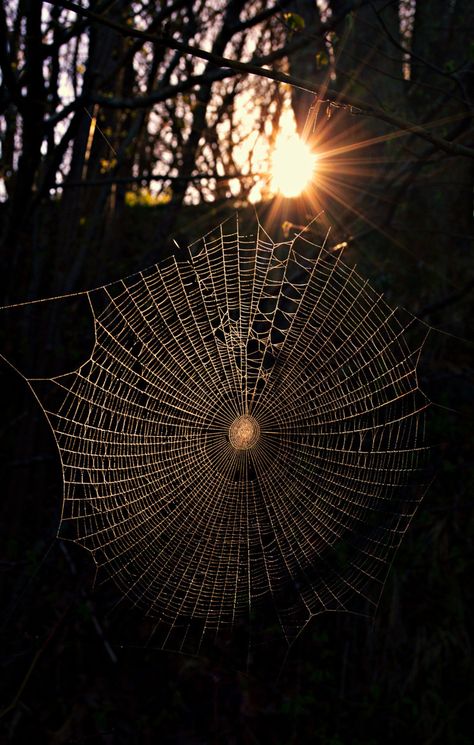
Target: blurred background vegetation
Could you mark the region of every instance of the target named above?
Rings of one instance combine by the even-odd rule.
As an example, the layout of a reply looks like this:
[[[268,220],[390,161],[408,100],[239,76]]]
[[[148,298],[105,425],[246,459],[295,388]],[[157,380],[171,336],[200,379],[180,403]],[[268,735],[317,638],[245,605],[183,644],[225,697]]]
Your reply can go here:
[[[1,598],[2,659],[0,725],[5,742],[68,743],[284,744],[369,745],[409,742],[463,745],[472,742],[473,674],[473,399],[472,321],[473,317],[474,7],[470,0],[296,0],[279,2],[202,0],[84,0],[80,3],[6,0],[0,5],[1,131],[0,202],[3,305],[96,287],[178,252],[238,209],[245,230],[255,225],[255,212],[274,239],[290,234],[324,210],[314,231],[329,232],[329,248],[345,245],[345,256],[394,305],[402,305],[432,327],[420,368],[420,385],[432,402],[427,431],[433,448],[432,482],[392,567],[374,623],[350,616],[327,614],[314,619],[291,652],[276,683],[272,650],[262,649],[250,674],[235,670],[220,646],[195,658],[148,649],[139,619],[132,618],[127,642],[121,646],[107,623],[114,590],[92,590],[93,568],[85,552],[55,539],[61,511],[61,472],[53,437],[25,382],[6,363],[2,367],[2,406]],[[1,352],[27,376],[53,375],[75,367],[88,353],[94,335],[89,310],[83,297],[2,312]],[[289,200],[274,192],[270,177],[273,148],[284,126],[303,134],[318,157],[314,180],[299,197]],[[247,62],[276,74],[277,80],[242,73],[222,62],[221,57]],[[184,52],[173,40],[208,51],[209,60]],[[309,92],[285,82],[285,74],[306,81]],[[305,129],[317,89],[316,117]],[[81,7],[101,17],[94,19],[80,12]]]

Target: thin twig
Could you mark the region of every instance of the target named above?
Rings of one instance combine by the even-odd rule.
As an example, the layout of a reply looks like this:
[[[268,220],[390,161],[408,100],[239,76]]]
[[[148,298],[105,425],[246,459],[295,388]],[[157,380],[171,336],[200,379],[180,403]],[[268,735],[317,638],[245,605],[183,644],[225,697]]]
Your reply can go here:
[[[212,180],[221,181],[229,181],[234,179],[238,179],[243,181],[266,175],[261,173],[243,174],[228,174],[224,175],[213,173],[206,173],[202,174],[198,174],[174,176],[166,175],[147,175],[124,177],[98,179],[81,180],[62,182],[56,182],[53,187],[59,189],[63,188],[93,186],[118,185],[149,183],[155,181],[161,181],[175,183],[194,181]]]
[[[469,281],[463,287],[444,298],[431,304],[426,306],[417,313],[418,318],[427,316],[445,308],[448,306],[453,304],[460,300],[474,289],[474,278]]]
[[[56,622],[41,646],[36,652],[26,673],[13,699],[10,704],[0,711],[0,719],[7,715],[11,711],[15,708],[41,656],[61,625],[72,604],[71,602],[63,612]]]

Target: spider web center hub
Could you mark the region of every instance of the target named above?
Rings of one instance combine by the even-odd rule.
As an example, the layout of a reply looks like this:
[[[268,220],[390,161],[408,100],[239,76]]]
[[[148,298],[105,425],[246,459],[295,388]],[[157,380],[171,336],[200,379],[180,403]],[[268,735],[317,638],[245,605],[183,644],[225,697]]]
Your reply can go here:
[[[260,435],[260,427],[255,418],[249,415],[241,415],[234,420],[230,426],[229,431],[229,440],[232,446],[237,450],[247,450],[253,447],[258,442]]]

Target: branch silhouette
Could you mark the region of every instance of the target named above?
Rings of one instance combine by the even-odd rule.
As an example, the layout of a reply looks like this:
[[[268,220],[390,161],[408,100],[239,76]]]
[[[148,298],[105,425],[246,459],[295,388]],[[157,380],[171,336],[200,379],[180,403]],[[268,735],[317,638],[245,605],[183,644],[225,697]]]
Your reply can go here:
[[[139,39],[169,48],[210,62],[221,68],[227,68],[239,74],[249,74],[283,83],[316,95],[321,94],[321,87],[313,84],[309,81],[299,78],[249,62],[245,62],[217,55],[195,46],[182,42],[167,34],[155,34],[120,24],[102,15],[86,9],[69,0],[45,0],[50,4],[72,11],[94,23],[102,24],[124,36]],[[441,150],[451,155],[474,158],[474,149],[459,143],[447,140],[432,133],[427,127],[407,120],[381,108],[368,105],[363,101],[326,87],[324,91],[324,100],[340,106],[349,107],[353,113],[377,118],[408,133],[413,134],[431,143]],[[118,102],[113,99],[102,98],[100,103],[105,106],[122,106],[126,108],[136,108],[142,106],[150,106],[154,101],[152,96],[145,96],[142,101],[139,97]],[[274,59],[288,56],[297,49],[307,44],[307,40],[303,39],[280,49],[270,56]],[[466,114],[466,118],[474,116],[474,112],[470,111]],[[163,94],[158,91],[157,95]]]

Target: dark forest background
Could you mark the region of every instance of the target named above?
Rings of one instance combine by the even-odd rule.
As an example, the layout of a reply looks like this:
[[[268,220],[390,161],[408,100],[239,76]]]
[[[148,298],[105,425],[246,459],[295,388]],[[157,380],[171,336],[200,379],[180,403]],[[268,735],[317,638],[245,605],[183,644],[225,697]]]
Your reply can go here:
[[[391,568],[374,623],[348,614],[316,616],[296,644],[276,680],[273,649],[263,650],[250,673],[234,667],[219,646],[192,657],[149,649],[139,618],[130,618],[125,644],[107,622],[114,589],[93,589],[94,569],[84,551],[56,539],[62,490],[59,459],[51,432],[25,381],[5,362],[1,369],[2,412],[1,423],[1,674],[0,729],[4,742],[67,743],[279,744],[372,745],[408,742],[462,745],[472,742],[473,674],[473,362],[474,6],[470,0],[343,0],[278,2],[202,0],[85,0],[79,5],[99,17],[78,13],[68,1],[4,0],[0,7],[1,125],[1,305],[80,291],[121,277],[182,249],[238,209],[243,226],[255,225],[255,208],[271,237],[282,237],[323,211],[321,231],[331,225],[330,248],[346,243],[345,258],[395,305],[402,305],[432,327],[420,365],[420,386],[432,402],[427,428],[432,454],[428,490]],[[86,300],[74,299],[2,311],[1,352],[27,376],[53,375],[75,367],[90,350],[93,328]],[[321,168],[311,188],[299,199],[285,200],[270,193],[268,153],[257,159],[255,142],[273,144],[282,112],[292,107],[301,133],[315,92],[319,90],[318,118],[310,140],[321,156]],[[222,63],[221,57],[263,66],[277,79],[252,75]],[[207,49],[209,60],[187,53],[182,44]],[[285,74],[306,82],[309,92],[283,82]]]

